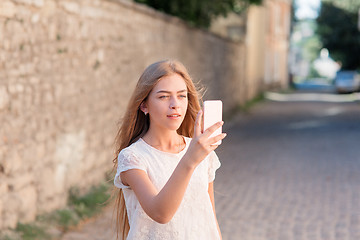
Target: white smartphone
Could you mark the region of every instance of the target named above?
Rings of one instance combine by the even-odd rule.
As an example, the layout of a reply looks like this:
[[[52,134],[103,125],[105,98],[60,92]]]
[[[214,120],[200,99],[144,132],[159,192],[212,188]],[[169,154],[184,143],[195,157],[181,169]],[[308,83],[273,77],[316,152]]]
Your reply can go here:
[[[206,100],[208,101],[204,101],[204,106],[203,104],[204,110],[203,118],[204,126],[204,131],[211,126],[220,121],[222,121],[222,117],[223,105],[221,100]],[[222,133],[222,127],[219,127],[210,137],[216,136]],[[221,144],[221,140],[217,142],[213,145],[219,145]]]

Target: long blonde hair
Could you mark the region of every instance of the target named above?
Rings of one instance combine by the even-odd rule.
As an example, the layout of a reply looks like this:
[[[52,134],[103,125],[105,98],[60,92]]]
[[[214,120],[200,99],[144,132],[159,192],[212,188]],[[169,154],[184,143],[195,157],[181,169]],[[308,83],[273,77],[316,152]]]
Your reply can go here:
[[[140,109],[141,103],[146,100],[150,92],[162,77],[173,74],[178,74],[184,79],[188,92],[188,107],[183,121],[177,132],[182,135],[188,137],[192,137],[194,125],[197,113],[200,109],[200,101],[202,97],[199,95],[199,91],[195,86],[187,70],[181,62],[174,60],[166,60],[162,61],[156,62],[147,67],[139,79],[128,105],[115,140],[116,150],[116,155],[113,161],[115,170],[117,166],[117,157],[121,150],[127,147],[138,140],[140,138],[148,131],[150,124],[149,116],[144,114]],[[122,189],[115,188],[116,194],[115,208],[116,214],[116,223],[117,239],[125,240],[130,229],[125,202]]]

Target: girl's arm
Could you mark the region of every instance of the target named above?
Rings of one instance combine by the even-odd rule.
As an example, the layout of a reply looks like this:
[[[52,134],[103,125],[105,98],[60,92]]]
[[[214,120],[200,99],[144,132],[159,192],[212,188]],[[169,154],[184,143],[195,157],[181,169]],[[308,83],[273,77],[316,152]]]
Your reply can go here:
[[[159,192],[150,180],[148,176],[144,171],[135,169],[129,170],[120,174],[122,180],[125,185],[129,185],[135,193],[138,200],[144,210],[150,218],[159,223],[165,224],[170,221],[177,210],[182,200],[188,184],[194,170],[194,167],[185,165],[184,163],[180,162],[167,182]]]
[[[222,240],[222,237],[219,225],[217,220],[215,208],[214,191],[213,182],[210,182],[209,184],[208,191],[209,195],[212,205],[215,219],[217,226],[218,231],[220,236],[220,239]]]
[[[209,138],[210,135],[223,124],[221,123],[215,124],[208,129],[203,133],[201,133],[200,117],[201,111],[200,111],[197,117],[194,129],[194,137],[191,142],[187,151],[173,172],[168,181],[160,191],[157,190],[150,180],[147,174],[141,170],[133,169],[120,173],[121,180],[125,185],[129,185],[136,195],[137,198],[142,207],[149,217],[155,221],[163,224],[169,222],[176,212],[182,200],[191,177],[195,169],[202,160],[212,151],[216,149],[217,145],[212,145],[226,136],[226,134],[221,134],[217,136]]]

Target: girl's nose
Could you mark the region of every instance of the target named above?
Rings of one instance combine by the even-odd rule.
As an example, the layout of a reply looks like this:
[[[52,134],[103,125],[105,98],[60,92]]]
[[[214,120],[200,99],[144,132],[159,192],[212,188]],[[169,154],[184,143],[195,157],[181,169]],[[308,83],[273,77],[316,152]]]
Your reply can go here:
[[[170,106],[171,109],[176,109],[180,106],[179,105],[178,103],[175,99],[171,101]]]
[[[179,106],[175,104],[171,104],[170,107],[172,109],[177,109],[178,107]]]

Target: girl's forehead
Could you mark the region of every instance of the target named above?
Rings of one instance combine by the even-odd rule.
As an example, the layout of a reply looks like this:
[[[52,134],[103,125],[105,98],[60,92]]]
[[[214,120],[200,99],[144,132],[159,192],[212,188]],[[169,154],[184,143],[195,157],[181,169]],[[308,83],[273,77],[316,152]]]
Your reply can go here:
[[[168,91],[172,92],[173,91],[175,92],[183,90],[187,90],[187,86],[185,80],[178,74],[170,74],[172,75],[168,75],[161,78],[154,87],[153,89],[155,92],[158,91]]]

